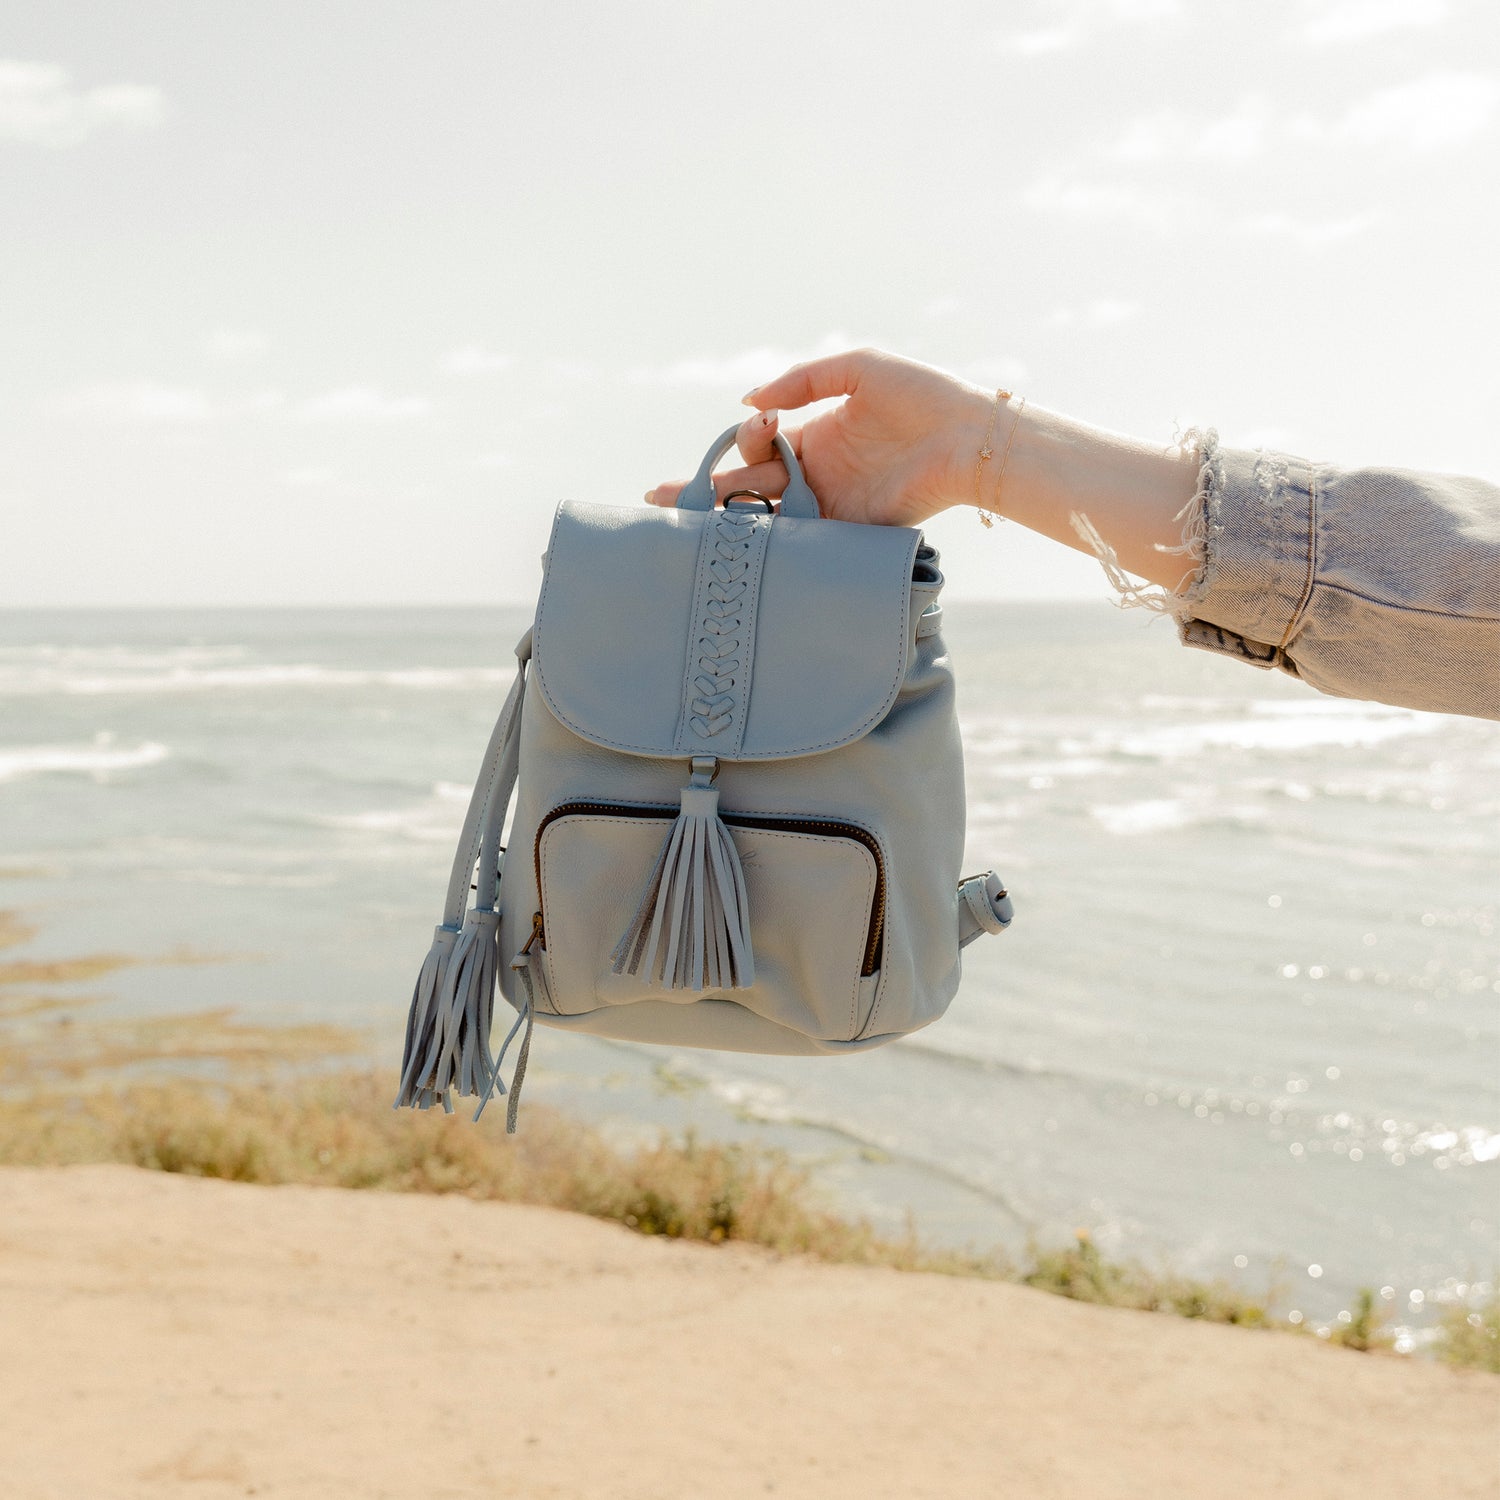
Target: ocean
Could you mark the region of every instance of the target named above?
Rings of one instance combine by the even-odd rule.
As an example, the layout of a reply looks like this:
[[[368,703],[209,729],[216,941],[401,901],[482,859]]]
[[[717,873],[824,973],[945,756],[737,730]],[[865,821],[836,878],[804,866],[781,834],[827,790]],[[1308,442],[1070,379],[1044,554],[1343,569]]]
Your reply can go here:
[[[985,605],[948,605],[946,638],[957,669],[968,771],[970,868],[998,867],[1018,909],[1012,931],[966,950],[964,983],[946,1018],[912,1039],[856,1058],[786,1060],[644,1048],[538,1029],[526,1090],[628,1141],[664,1127],[787,1149],[849,1210],[945,1244],[1001,1245],[1017,1256],[1087,1230],[1104,1252],[1267,1289],[1311,1323],[1327,1322],[1368,1285],[1414,1338],[1440,1304],[1493,1281],[1500,1261],[1500,725],[1323,697],[1286,678],[1178,647],[1169,626],[1102,605]],[[394,1074],[411,983],[438,919],[454,838],[526,617],[522,610],[0,612],[0,903],[40,928],[24,956],[215,954],[211,966],[140,965],[97,981],[91,1015],[224,1008],[255,1022],[322,1020],[354,1028]]]

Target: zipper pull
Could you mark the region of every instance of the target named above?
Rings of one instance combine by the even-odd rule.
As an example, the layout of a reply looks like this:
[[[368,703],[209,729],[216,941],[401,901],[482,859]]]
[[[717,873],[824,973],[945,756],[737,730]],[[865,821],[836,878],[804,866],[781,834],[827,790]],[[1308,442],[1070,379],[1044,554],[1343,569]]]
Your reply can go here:
[[[520,951],[521,955],[528,954],[534,945],[540,941],[545,948],[545,942],[542,912],[537,910],[533,916],[531,933]]]

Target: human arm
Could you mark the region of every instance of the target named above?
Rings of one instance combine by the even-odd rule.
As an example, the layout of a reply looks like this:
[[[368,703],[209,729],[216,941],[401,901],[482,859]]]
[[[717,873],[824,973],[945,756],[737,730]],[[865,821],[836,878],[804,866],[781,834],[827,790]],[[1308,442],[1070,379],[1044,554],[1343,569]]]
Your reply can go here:
[[[1125,595],[1175,616],[1184,643],[1298,675],[1323,692],[1500,719],[1500,489],[1477,480],[1386,469],[1343,470],[1286,456],[1220,448],[1213,434],[1190,434],[1181,446],[1155,447],[1012,399],[996,414],[994,396],[931,367],[864,349],[797,366],[749,393],[757,412],[741,426],[739,443],[747,467],[715,477],[722,489],[748,487],[778,494],[784,473],[771,454],[780,411],[841,394],[849,399],[785,434],[826,514],[844,520],[915,526],[952,505],[980,505],[1067,545],[1100,555],[1119,584],[1121,569],[1159,587]],[[994,459],[976,465],[994,415]],[[680,486],[663,484],[647,498],[673,504]]]

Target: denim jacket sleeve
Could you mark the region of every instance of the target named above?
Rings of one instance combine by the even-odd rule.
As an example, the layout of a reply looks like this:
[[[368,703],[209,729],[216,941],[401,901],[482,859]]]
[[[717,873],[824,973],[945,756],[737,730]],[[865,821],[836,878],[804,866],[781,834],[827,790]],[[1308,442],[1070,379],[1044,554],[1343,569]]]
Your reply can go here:
[[[1202,556],[1202,569],[1170,603],[1184,643],[1290,673],[1326,693],[1430,710],[1500,719],[1500,488],[1475,479],[1382,468],[1342,469],[1285,455],[1220,448],[1213,433],[1201,437],[1200,514],[1190,518],[1191,551]]]

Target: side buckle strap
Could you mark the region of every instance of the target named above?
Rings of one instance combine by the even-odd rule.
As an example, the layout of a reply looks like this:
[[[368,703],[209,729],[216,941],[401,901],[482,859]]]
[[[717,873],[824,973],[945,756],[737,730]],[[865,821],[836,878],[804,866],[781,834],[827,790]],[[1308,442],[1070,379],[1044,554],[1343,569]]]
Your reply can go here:
[[[985,933],[998,934],[1008,929],[1013,919],[1014,911],[1010,897],[997,873],[992,870],[963,879],[958,888],[958,941],[961,949]]]

